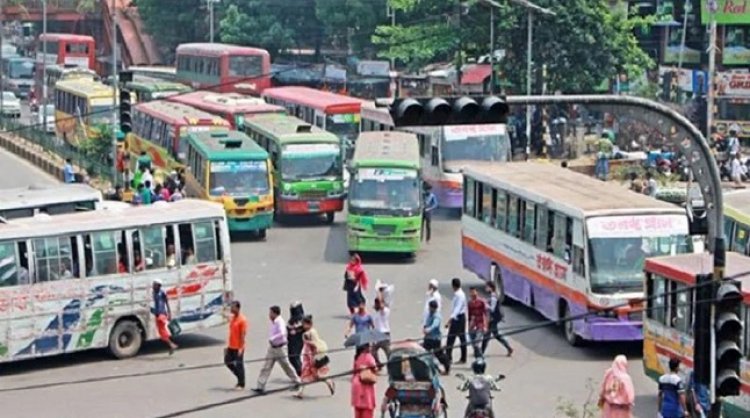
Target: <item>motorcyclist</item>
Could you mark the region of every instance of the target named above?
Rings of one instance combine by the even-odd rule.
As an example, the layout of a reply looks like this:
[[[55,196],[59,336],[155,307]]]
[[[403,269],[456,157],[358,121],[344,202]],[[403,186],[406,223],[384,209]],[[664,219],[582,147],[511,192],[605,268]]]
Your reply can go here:
[[[491,391],[499,389],[496,383],[496,379],[492,376],[485,374],[486,366],[484,359],[480,357],[475,359],[472,364],[472,370],[474,374],[470,379],[466,379],[458,388],[462,392],[469,391],[468,399],[469,401],[465,413],[465,418],[473,417],[474,413],[481,411],[485,417],[494,418],[494,413],[492,409],[492,398]]]

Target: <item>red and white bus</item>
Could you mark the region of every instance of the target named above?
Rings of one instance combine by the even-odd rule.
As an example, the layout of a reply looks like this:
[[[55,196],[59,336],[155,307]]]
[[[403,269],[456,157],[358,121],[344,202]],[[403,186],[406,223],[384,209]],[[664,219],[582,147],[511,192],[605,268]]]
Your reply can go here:
[[[83,35],[60,33],[48,33],[39,35],[36,47],[36,61],[39,66],[45,60],[48,65],[75,66],[91,69],[95,68],[95,42],[93,37]],[[46,42],[46,51],[42,50]]]
[[[271,86],[271,66],[269,52],[263,49],[218,43],[188,43],[177,46],[176,59],[177,79],[197,90],[201,89],[222,92],[233,92],[258,95],[265,89]]]
[[[273,113],[285,113],[285,108],[278,106],[269,104],[260,98],[243,95],[236,93],[218,93],[204,90],[172,96],[167,98],[166,100],[177,103],[181,103],[223,118],[231,124],[232,128],[240,130],[244,124],[244,119],[248,116],[256,114]]]
[[[304,120],[309,123],[336,135],[345,143],[353,143],[359,135],[360,127],[362,100],[346,96],[305,87],[273,87],[265,90],[262,95],[268,103],[284,106],[289,114]]]

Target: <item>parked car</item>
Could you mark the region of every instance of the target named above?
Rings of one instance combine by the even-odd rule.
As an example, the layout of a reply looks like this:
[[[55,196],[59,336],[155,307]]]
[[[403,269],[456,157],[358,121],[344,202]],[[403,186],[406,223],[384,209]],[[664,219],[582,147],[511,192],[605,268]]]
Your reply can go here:
[[[46,125],[44,119],[44,113],[43,108],[39,108],[36,112],[37,112],[37,118],[36,122],[39,129],[43,129],[47,133],[55,133],[55,106],[52,104],[46,104]]]
[[[19,98],[12,92],[8,91],[4,91],[2,94],[2,105],[0,108],[0,113],[5,117],[20,118],[21,114],[21,103]]]

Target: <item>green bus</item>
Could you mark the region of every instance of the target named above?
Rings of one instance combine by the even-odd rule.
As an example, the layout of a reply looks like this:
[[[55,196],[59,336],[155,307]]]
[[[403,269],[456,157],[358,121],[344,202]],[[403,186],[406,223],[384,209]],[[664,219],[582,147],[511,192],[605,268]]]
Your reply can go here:
[[[242,132],[230,130],[197,132],[189,133],[187,137],[187,154],[186,187],[189,195],[223,204],[226,212],[228,227],[231,232],[253,232],[261,238],[265,238],[267,229],[271,227],[273,216],[273,190],[271,186],[273,182],[269,162],[268,153]]]
[[[423,206],[419,148],[417,136],[413,134],[394,131],[362,132],[358,139],[353,158],[350,162],[349,168],[351,173],[348,198],[347,238],[349,251],[408,253],[413,254],[419,250],[421,241],[422,212]]]
[[[139,103],[167,97],[176,94],[191,92],[192,90],[190,87],[175,81],[166,81],[148,77],[141,76],[133,78],[134,80],[126,84],[126,88],[135,93]]]
[[[297,118],[281,114],[259,114],[245,119],[244,127],[247,134],[269,153],[273,166],[274,176],[275,216],[280,219],[287,215],[324,214],[328,223],[333,223],[336,212],[342,212],[344,197],[342,152],[338,136],[311,125]]]

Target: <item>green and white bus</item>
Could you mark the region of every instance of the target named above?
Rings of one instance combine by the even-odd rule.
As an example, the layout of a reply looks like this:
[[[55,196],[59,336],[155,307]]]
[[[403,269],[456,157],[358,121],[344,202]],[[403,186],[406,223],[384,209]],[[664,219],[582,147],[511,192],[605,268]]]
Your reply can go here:
[[[273,216],[273,202],[272,177],[270,172],[268,153],[242,132],[226,130],[189,133],[187,140],[187,164],[190,169],[186,178],[186,186],[190,195],[222,204],[226,211],[228,228],[232,232],[252,232],[265,239],[267,229],[271,227]]]
[[[167,81],[148,77],[140,76],[134,78],[134,81],[128,82],[126,85],[127,88],[136,94],[137,102],[139,103],[168,97],[174,95],[193,91],[190,87],[175,81]]]
[[[245,120],[245,132],[269,152],[273,167],[275,216],[279,218],[286,215],[325,214],[328,223],[333,223],[336,212],[342,211],[344,198],[342,151],[339,139],[336,135],[313,126],[297,118],[280,114],[259,114]]]
[[[359,136],[357,146],[349,167],[351,173],[348,198],[347,234],[349,251],[409,253],[416,253],[420,247],[423,202],[421,196],[422,184],[418,141],[416,135],[397,131],[365,132]]]

